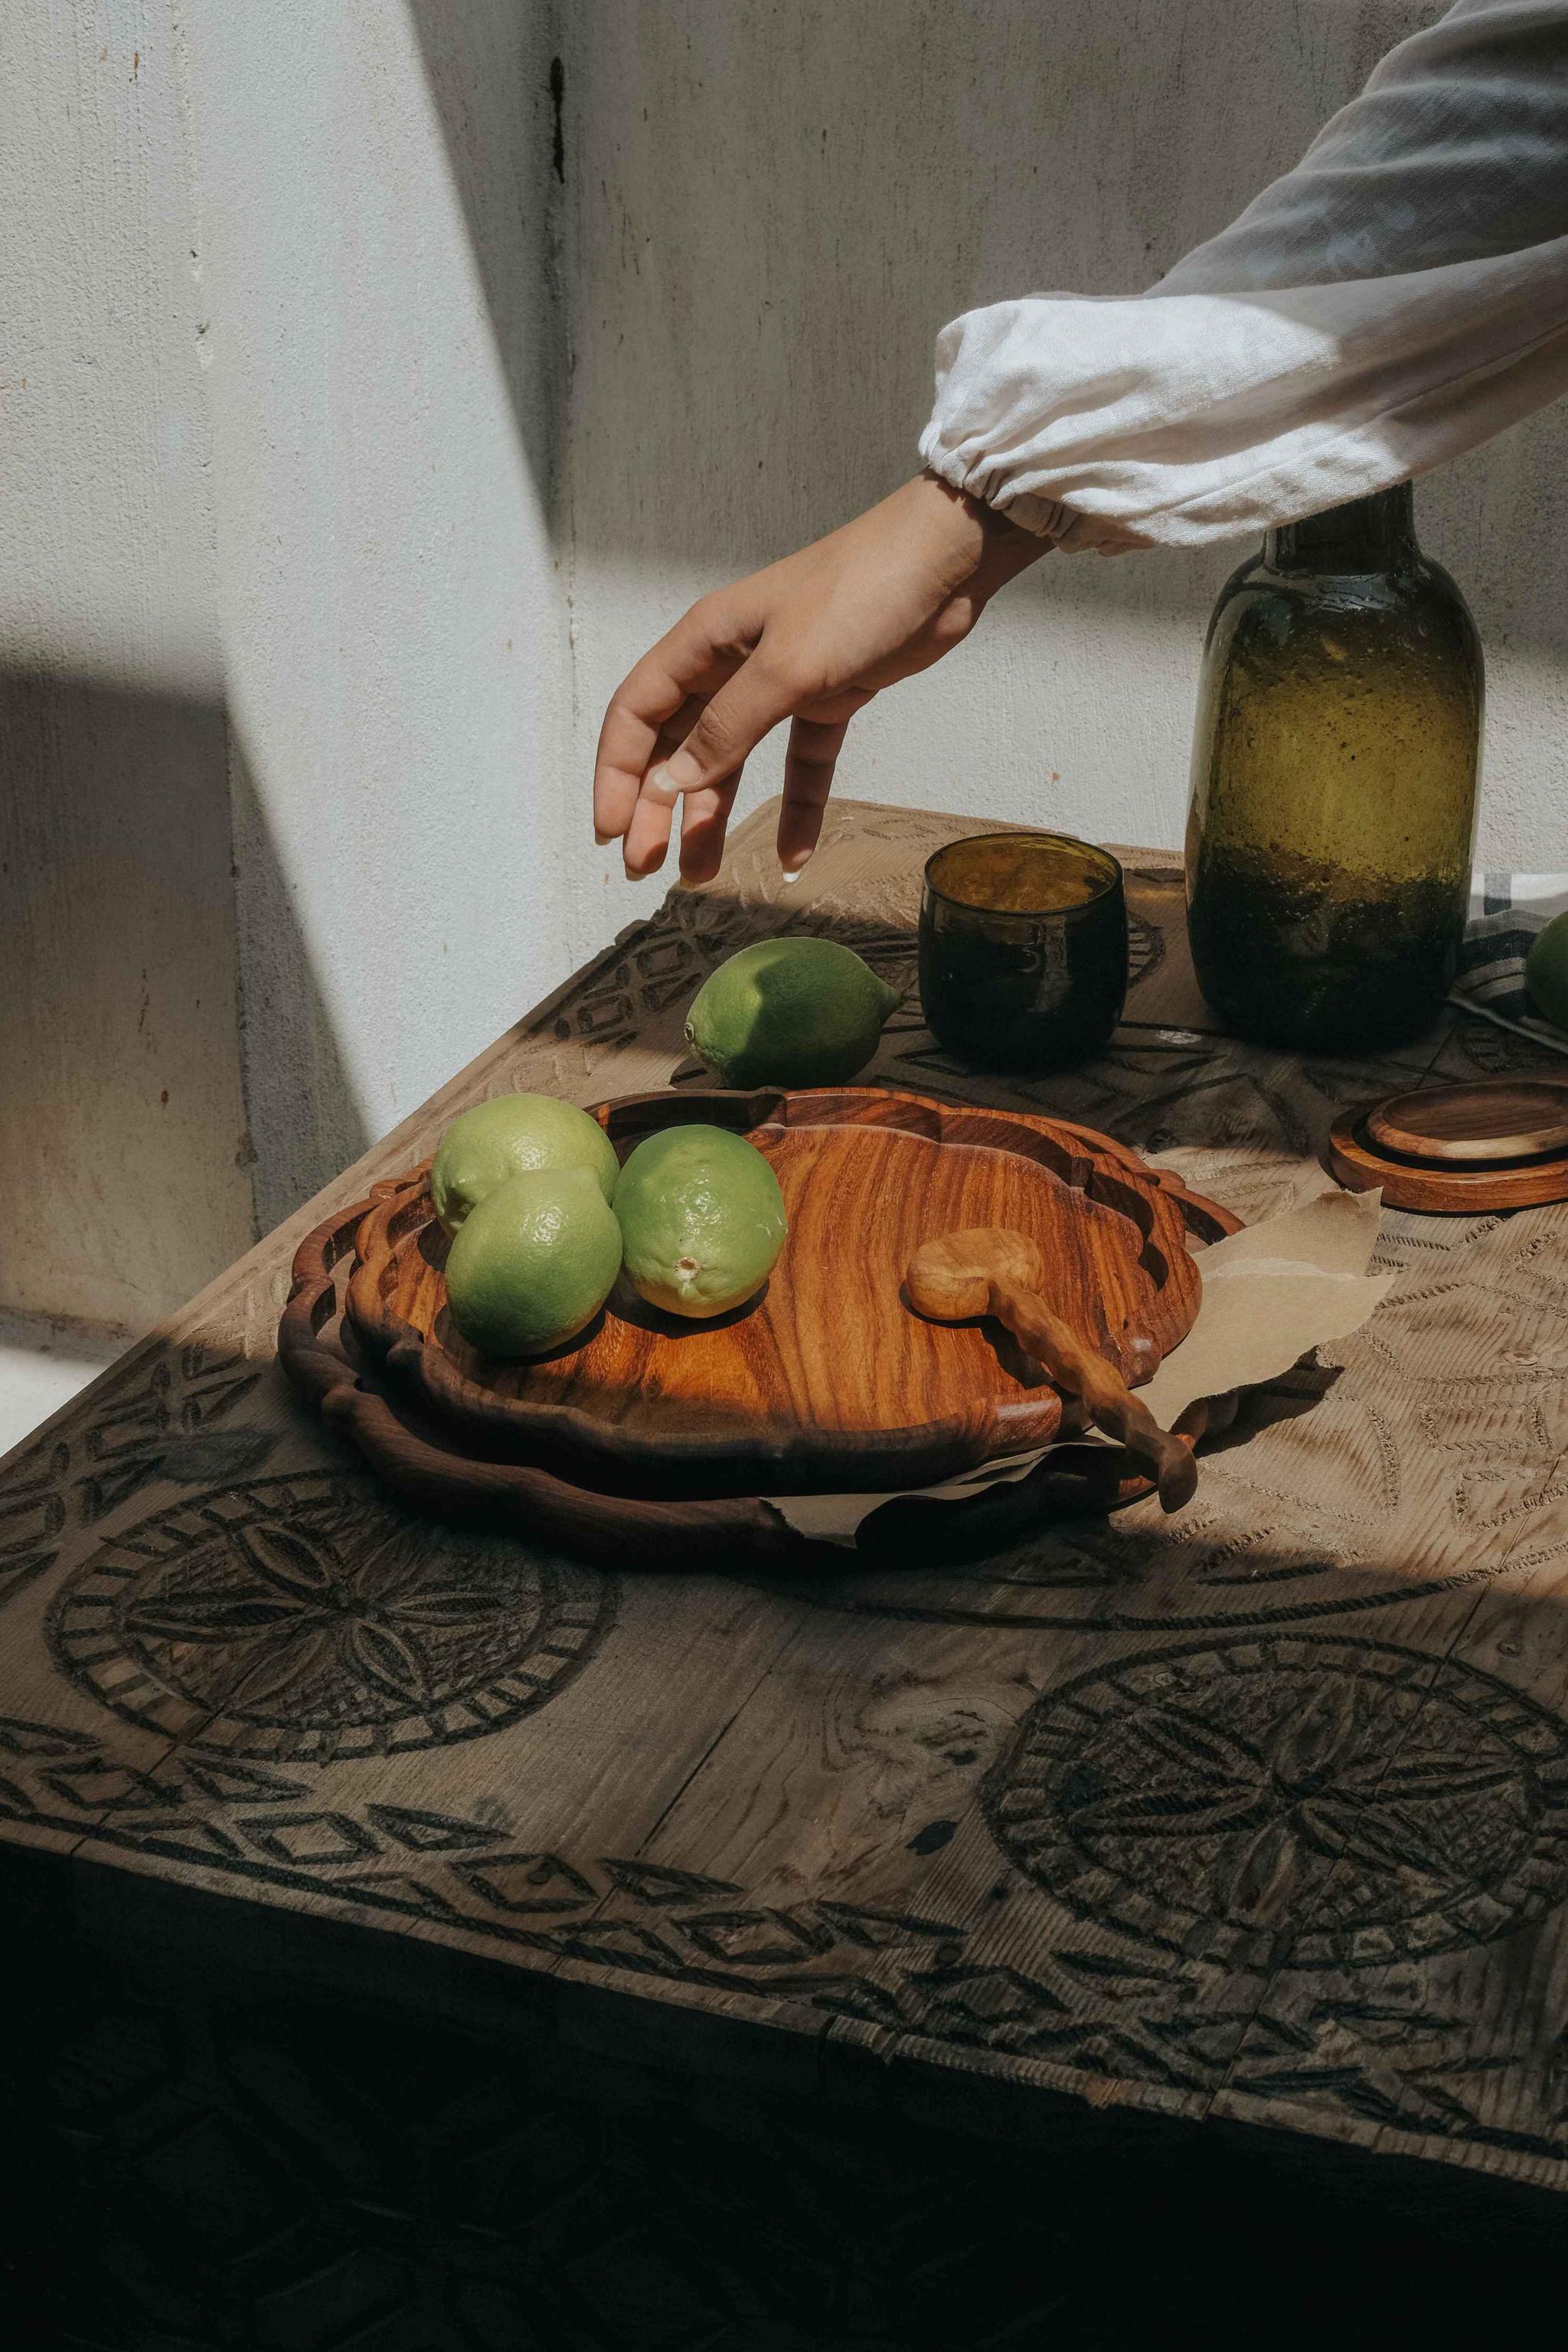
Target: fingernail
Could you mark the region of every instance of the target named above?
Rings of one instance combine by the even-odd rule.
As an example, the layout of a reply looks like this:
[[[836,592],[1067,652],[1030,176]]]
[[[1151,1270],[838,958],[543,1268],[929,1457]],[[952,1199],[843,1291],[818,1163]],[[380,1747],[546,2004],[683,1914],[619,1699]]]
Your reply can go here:
[[[618,836],[601,831],[595,826],[594,833],[594,838],[596,845],[606,845]]]
[[[782,881],[786,886],[792,886],[800,880],[800,868],[793,870],[784,870],[782,875]]]
[[[683,748],[652,771],[647,780],[647,788],[657,797],[674,798],[700,782],[702,772],[700,761]]]

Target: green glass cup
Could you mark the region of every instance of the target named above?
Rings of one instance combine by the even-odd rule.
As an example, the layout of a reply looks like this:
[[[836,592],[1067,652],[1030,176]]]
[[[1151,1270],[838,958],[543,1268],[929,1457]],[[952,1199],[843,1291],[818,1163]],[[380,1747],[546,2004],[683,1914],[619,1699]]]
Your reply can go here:
[[[920,982],[924,1018],[938,1041],[957,1056],[978,1066],[1021,1073],[1048,1070],[1088,1057],[1105,1046],[1121,1018],[1128,980],[1128,932],[1122,871],[1117,860],[1101,848],[1063,834],[1011,832],[961,838],[935,853],[925,865],[919,936]]]

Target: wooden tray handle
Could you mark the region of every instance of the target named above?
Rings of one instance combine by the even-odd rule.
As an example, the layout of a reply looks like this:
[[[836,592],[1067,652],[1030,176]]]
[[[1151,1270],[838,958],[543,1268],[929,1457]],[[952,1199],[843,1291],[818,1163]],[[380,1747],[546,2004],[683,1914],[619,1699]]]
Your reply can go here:
[[[995,1276],[990,1284],[990,1311],[1062,1386],[1082,1399],[1097,1426],[1121,1441],[1133,1454],[1153,1465],[1161,1504],[1168,1514],[1192,1499],[1197,1482],[1195,1454],[1179,1435],[1162,1430],[1143,1403],[1125,1385],[1119,1374],[1037,1296]]]

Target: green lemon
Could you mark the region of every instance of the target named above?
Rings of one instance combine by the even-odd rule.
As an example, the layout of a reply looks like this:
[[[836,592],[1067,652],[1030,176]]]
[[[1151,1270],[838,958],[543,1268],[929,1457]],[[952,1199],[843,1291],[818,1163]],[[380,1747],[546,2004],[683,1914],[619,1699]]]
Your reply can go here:
[[[1558,1029],[1568,1032],[1568,912],[1557,914],[1536,935],[1526,955],[1525,983],[1533,1006],[1540,1017]]]
[[[543,1169],[582,1169],[592,1172],[606,1202],[612,1194],[618,1173],[616,1155],[602,1128],[582,1109],[554,1097],[539,1094],[512,1094],[491,1098],[461,1114],[446,1130],[431,1168],[431,1192],[437,1217],[448,1234],[455,1234],[474,1208],[495,1188],[515,1174]]]
[[[451,1242],[445,1271],[451,1315],[464,1339],[486,1356],[509,1360],[543,1353],[571,1338],[592,1319],[614,1286],[622,1258],[621,1229],[592,1171],[556,1167],[513,1175],[494,1189],[472,1210]]]
[[[853,950],[830,940],[791,937],[759,941],[729,958],[710,975],[690,1005],[685,1034],[693,1051],[728,1087],[826,1087],[844,1083],[858,1073],[876,1052],[883,1025],[900,1000]]]
[[[624,1242],[626,1270],[641,1296],[657,1307],[685,1318],[706,1318],[719,1315],[752,1297],[766,1279],[783,1247],[788,1225],[778,1181],[769,1162],[745,1139],[728,1129],[696,1124],[668,1128],[644,1139],[629,1155],[616,1184],[614,1207]]]

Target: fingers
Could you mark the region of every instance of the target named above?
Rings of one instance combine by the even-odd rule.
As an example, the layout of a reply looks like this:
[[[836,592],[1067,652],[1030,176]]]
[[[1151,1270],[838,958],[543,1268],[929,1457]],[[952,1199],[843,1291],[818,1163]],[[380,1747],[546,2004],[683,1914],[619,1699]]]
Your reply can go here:
[[[676,803],[693,794],[728,794],[728,800],[705,799],[698,815],[693,854],[704,860],[716,840],[721,854],[724,824],[747,753],[790,710],[792,690],[754,654],[710,698],[682,741],[669,756],[657,760],[644,778],[625,832],[624,858],[628,874],[640,878],[656,871],[664,863]]]
[[[596,753],[594,784],[594,824],[595,836],[602,844],[624,835],[636,806],[643,775],[655,753],[661,727],[688,698],[673,674],[662,667],[656,667],[650,655],[631,672],[612,699],[604,719]]]
[[[719,599],[704,599],[691,608],[675,627],[637,663],[613,696],[603,724],[596,754],[594,790],[595,833],[602,843],[626,835],[647,769],[673,745],[662,739],[689,703],[694,712],[744,663],[751,643],[741,619]],[[692,723],[688,719],[672,740],[678,745]]]
[[[727,825],[741,781],[739,772],[719,786],[701,788],[686,795],[682,803],[679,862],[681,880],[691,887],[712,879],[721,863]]]
[[[787,877],[794,875],[809,858],[817,843],[837,760],[847,731],[847,720],[832,723],[795,717],[792,726],[784,767],[784,795],[777,833],[777,856]]]
[[[726,683],[712,694],[682,743],[670,757],[652,767],[643,782],[642,793],[670,804],[682,794],[720,784],[737,772],[752,749],[791,709],[795,698],[793,687],[772,670],[760,648],[747,658]]]
[[[669,803],[649,796],[639,796],[634,803],[622,842],[623,858],[628,877],[638,879],[658,870],[664,861],[671,834],[673,818]],[[689,697],[667,724],[660,728],[647,762],[650,767],[668,758],[684,740],[704,708],[700,697]]]
[[[715,785],[700,787],[675,801],[644,790],[636,805],[623,842],[624,863],[629,878],[645,878],[662,867],[675,824],[675,810],[680,810],[680,878],[689,883],[710,879],[721,860],[726,826],[741,779],[741,771]]]

